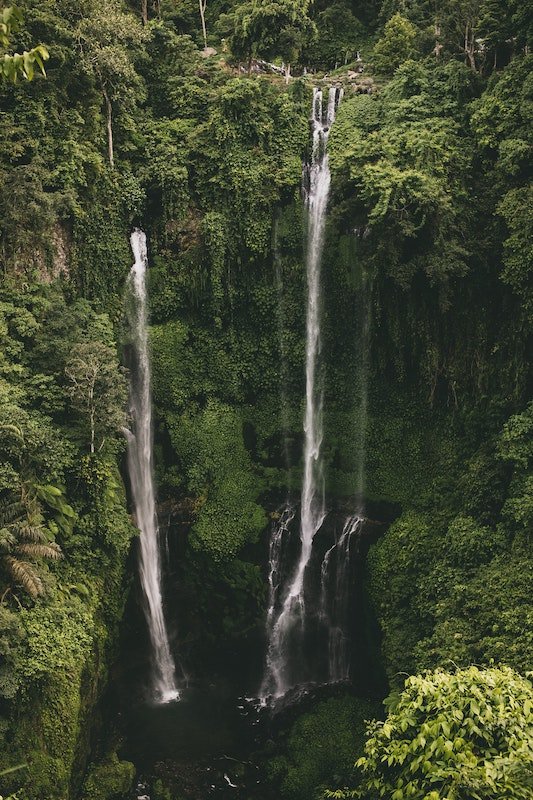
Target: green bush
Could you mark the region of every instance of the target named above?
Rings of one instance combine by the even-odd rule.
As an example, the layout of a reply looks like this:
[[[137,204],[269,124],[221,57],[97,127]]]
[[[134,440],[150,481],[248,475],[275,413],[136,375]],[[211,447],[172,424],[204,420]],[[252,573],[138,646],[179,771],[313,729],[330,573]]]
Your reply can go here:
[[[288,800],[308,800],[321,795],[321,788],[334,782],[339,786],[345,786],[352,776],[354,752],[362,752],[364,740],[365,722],[380,714],[380,704],[347,696],[329,699],[318,703],[312,711],[306,713],[295,722],[288,735],[285,754],[271,760],[269,768],[271,775],[281,781],[281,795]]]
[[[370,725],[364,755],[355,762],[363,777],[362,788],[350,796],[374,800],[378,798],[385,800],[438,800],[443,797],[453,797],[459,800],[531,800],[533,786],[533,690],[530,682],[507,667],[480,670],[476,666],[453,673],[438,671],[408,678],[401,694],[389,700],[389,715],[383,723],[377,722]],[[325,795],[334,798],[333,791]]]
[[[104,763],[91,766],[85,781],[81,800],[119,800],[126,795],[132,788],[135,775],[135,767],[131,762],[119,760],[114,753],[111,758]]]

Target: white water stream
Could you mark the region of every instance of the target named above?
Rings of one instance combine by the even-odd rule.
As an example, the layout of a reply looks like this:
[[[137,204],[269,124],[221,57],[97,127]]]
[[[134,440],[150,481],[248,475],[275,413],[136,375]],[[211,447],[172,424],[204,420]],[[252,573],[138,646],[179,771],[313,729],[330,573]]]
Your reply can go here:
[[[148,320],[146,282],[147,256],[146,236],[143,231],[136,229],[131,235],[131,246],[135,261],[130,272],[129,283],[132,300],[132,308],[130,321],[133,346],[133,361],[131,374],[130,401],[134,427],[134,433],[127,431],[128,447],[128,464],[137,526],[140,531],[140,577],[143,594],[144,608],[152,646],[153,680],[153,699],[160,703],[166,703],[179,699],[174,663],[170,650],[163,609],[161,561],[153,472],[153,449],[151,375],[147,326]]]
[[[290,639],[305,627],[305,602],[304,579],[311,556],[313,540],[325,517],[324,481],[321,448],[323,433],[323,392],[318,372],[318,364],[321,345],[321,269],[327,208],[331,178],[328,161],[327,142],[342,90],[330,87],[327,105],[324,109],[322,89],[314,88],[311,120],[313,137],[311,161],[304,171],[304,189],[307,182],[306,202],[308,218],[306,261],[307,283],[306,346],[306,390],[304,424],[304,468],[301,494],[300,537],[301,547],[299,557],[279,611],[271,607],[268,612],[267,627],[268,641],[266,673],[261,692],[262,697],[280,698],[292,687],[289,675],[289,663],[291,656]]]

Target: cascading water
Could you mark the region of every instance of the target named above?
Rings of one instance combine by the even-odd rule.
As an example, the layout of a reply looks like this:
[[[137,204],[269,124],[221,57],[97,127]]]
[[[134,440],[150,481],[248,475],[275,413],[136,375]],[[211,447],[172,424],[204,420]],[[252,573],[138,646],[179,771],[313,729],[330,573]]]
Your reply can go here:
[[[324,479],[321,452],[323,429],[322,411],[323,397],[318,364],[321,345],[321,268],[326,216],[330,185],[327,143],[330,127],[334,120],[342,90],[331,87],[326,108],[324,111],[322,90],[314,88],[311,117],[313,138],[311,161],[304,169],[304,187],[308,218],[306,261],[307,281],[306,354],[306,396],[304,422],[304,463],[300,517],[300,554],[278,613],[273,612],[269,622],[266,673],[262,688],[262,697],[280,698],[295,684],[289,670],[291,647],[303,631],[305,622],[305,602],[304,579],[311,556],[313,540],[325,517]]]
[[[131,246],[135,261],[131,270],[128,283],[131,296],[130,324],[133,345],[130,393],[130,402],[135,434],[127,430],[128,448],[128,465],[137,525],[140,531],[140,577],[144,601],[144,607],[152,648],[153,674],[153,694],[156,702],[167,703],[179,698],[179,691],[176,684],[175,667],[170,651],[168,636],[164,617],[161,578],[161,564],[153,473],[153,444],[150,359],[148,345],[146,280],[147,256],[146,237],[143,231],[136,229],[131,235]]]
[[[362,516],[356,514],[346,520],[340,536],[326,553],[322,562],[321,579],[320,616],[328,631],[328,681],[334,683],[348,680],[350,664],[349,657],[349,638],[347,633],[349,625],[350,565],[354,541],[358,540],[364,521]]]
[[[278,518],[273,523],[270,537],[268,586],[269,586],[267,619],[266,624],[267,635],[272,633],[276,622],[276,618],[280,611],[280,606],[282,599],[282,585],[286,553],[291,533],[290,526],[295,516],[295,508],[287,501]],[[269,645],[267,652],[265,678],[259,694],[263,700],[271,694],[271,687],[279,685],[283,679],[281,672],[284,663],[277,658],[277,651]]]

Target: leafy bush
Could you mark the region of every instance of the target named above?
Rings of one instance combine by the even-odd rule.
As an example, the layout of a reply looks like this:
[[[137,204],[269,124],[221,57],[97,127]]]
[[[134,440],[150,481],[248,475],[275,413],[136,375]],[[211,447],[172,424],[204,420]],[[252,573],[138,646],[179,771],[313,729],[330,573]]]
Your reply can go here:
[[[530,800],[533,786],[533,690],[530,682],[506,666],[483,670],[473,667],[453,673],[438,671],[408,678],[401,694],[389,700],[389,715],[383,723],[377,722],[370,724],[364,754],[356,763],[363,776],[362,787],[349,796],[374,800],[379,797],[388,800],[438,800],[442,797],[453,797],[459,800]],[[326,796],[335,798],[335,793],[327,791]]]

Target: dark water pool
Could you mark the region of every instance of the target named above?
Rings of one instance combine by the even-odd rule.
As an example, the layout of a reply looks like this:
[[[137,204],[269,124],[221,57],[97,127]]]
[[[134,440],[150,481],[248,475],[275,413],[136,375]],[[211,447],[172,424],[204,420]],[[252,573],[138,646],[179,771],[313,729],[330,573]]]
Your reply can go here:
[[[228,682],[193,686],[183,690],[181,700],[164,705],[156,705],[140,701],[123,710],[121,716],[121,726],[124,736],[120,755],[133,761],[138,767],[140,782],[147,787],[133,796],[150,795],[150,787],[158,776],[165,785],[176,786],[180,797],[198,800],[205,797],[265,800],[275,797],[268,785],[260,753],[268,742],[270,723],[268,714],[262,713],[250,702],[237,696]]]

